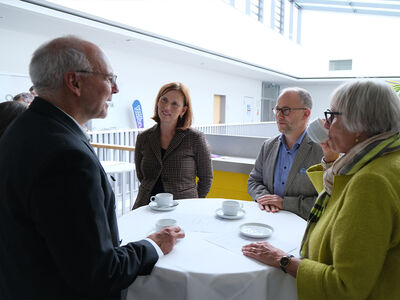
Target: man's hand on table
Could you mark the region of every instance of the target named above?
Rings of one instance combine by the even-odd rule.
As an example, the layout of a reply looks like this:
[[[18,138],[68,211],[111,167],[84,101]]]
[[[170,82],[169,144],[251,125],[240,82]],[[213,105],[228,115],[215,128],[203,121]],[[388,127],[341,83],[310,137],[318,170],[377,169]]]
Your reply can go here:
[[[170,252],[173,248],[173,247],[176,243],[177,239],[180,239],[185,237],[185,233],[181,231],[180,227],[176,226],[172,227],[168,227],[164,228],[163,229],[148,236],[148,238],[149,238],[155,242],[160,248],[164,254],[166,254]]]
[[[265,210],[266,212],[270,212],[274,213],[279,212],[282,208],[283,210],[283,200],[280,196],[273,194],[267,194],[269,195],[265,195],[261,196],[256,200],[259,205],[260,210]]]

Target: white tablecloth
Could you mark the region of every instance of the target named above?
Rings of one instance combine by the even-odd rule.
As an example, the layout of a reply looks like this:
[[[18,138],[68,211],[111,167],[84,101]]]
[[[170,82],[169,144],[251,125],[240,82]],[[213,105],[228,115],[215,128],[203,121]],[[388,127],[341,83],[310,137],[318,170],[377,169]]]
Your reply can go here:
[[[276,300],[288,300],[297,299],[296,284],[294,278],[278,269],[267,266],[242,255],[241,246],[261,239],[246,238],[239,233],[239,226],[244,223],[255,222],[267,224],[274,228],[273,235],[265,240],[289,253],[298,256],[299,247],[306,224],[304,220],[294,214],[284,211],[274,214],[261,211],[255,202],[242,201],[246,213],[243,219],[235,220],[227,220],[216,217],[215,212],[221,205],[223,199],[188,199],[180,200],[175,210],[164,212],[153,211],[149,206],[141,207],[122,216],[118,221],[122,244],[142,239],[149,235],[153,231],[157,220],[163,218],[174,218],[185,232],[187,236],[178,242],[171,253],[159,259],[151,275],[138,277],[135,281],[123,294],[123,299],[147,299],[202,300],[206,299],[215,300],[221,299]]]

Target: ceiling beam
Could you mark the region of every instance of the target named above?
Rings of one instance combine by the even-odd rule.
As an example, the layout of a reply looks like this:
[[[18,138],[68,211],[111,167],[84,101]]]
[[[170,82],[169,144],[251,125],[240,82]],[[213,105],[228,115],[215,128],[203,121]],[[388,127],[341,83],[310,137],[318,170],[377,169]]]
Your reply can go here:
[[[300,6],[309,4],[331,5],[332,6],[347,6],[351,7],[372,8],[378,9],[393,10],[400,10],[400,4],[398,3],[380,3],[377,1],[373,2],[359,1],[340,1],[324,0],[326,1],[318,0],[294,0],[294,2]],[[395,1],[390,1],[393,2]]]
[[[338,7],[328,6],[306,5],[301,5],[301,9],[305,10],[322,11],[326,11],[340,13],[350,13],[367,14],[376,15],[389,16],[400,17],[400,10],[396,11],[382,10],[378,10],[362,9],[351,7]]]

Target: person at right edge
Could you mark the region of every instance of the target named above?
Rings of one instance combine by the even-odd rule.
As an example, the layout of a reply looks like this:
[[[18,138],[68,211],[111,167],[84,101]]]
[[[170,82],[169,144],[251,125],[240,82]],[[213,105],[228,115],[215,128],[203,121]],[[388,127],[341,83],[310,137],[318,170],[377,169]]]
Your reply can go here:
[[[329,110],[325,112],[325,126],[329,131],[329,140],[322,144],[324,157],[321,163],[308,169],[308,175],[319,192],[319,196],[311,212],[301,247],[301,258],[295,258],[265,242],[249,244],[242,248],[243,254],[283,270],[296,278],[298,299],[339,300],[396,300],[400,299],[400,180],[400,139],[399,135],[400,119],[400,100],[388,84],[376,81],[356,81],[342,85],[334,92]],[[338,158],[338,152],[343,154]]]

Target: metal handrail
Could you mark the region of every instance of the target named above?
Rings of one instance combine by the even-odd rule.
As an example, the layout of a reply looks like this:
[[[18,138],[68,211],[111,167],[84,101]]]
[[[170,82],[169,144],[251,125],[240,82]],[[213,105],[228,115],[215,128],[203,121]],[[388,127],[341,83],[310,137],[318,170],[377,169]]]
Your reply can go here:
[[[117,150],[131,151],[133,152],[135,151],[135,147],[131,146],[127,146],[111,144],[95,143],[91,143],[92,146],[98,148],[110,149]]]

